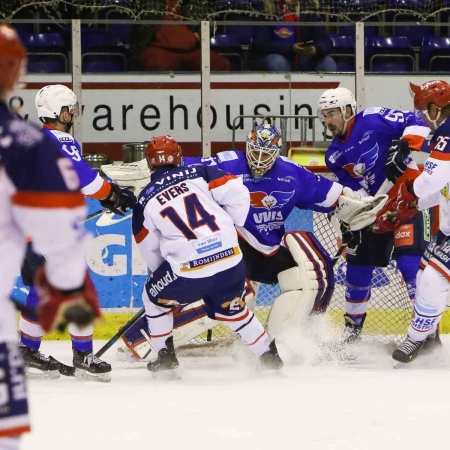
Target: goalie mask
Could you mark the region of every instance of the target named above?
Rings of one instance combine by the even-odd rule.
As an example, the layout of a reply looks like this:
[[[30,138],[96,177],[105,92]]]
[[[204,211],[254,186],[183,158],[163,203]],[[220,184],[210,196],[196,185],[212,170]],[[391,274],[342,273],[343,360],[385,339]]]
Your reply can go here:
[[[263,124],[254,128],[253,130],[248,136],[246,143],[246,157],[253,176],[255,180],[259,180],[274,164],[280,153],[282,142],[280,133],[275,126],[268,124]]]
[[[73,118],[77,116],[79,112],[79,106],[75,93],[64,85],[49,85],[42,88],[37,94],[35,98],[35,104],[40,121],[46,124],[46,119],[54,119],[67,126],[67,131],[69,131],[73,123]],[[63,122],[60,120],[60,116],[64,107],[66,107],[72,119],[68,122]]]
[[[335,89],[329,89],[322,94],[318,102],[318,110],[317,114],[321,121],[325,124],[325,117],[322,112],[334,108],[339,108],[342,114],[344,121],[343,134],[346,131],[348,123],[356,114],[356,101],[351,91],[346,88],[340,87]],[[346,119],[346,110],[347,106],[350,106],[352,113],[350,118]]]
[[[145,156],[150,170],[153,171],[162,166],[177,166],[181,165],[182,159],[182,153],[181,148],[174,138],[168,135],[164,136],[152,137],[145,151]]]
[[[26,58],[26,50],[21,41],[15,29],[3,23],[0,27],[0,88],[4,89],[8,91],[13,91],[17,86],[20,76],[24,70]]]
[[[414,99],[414,105],[415,109],[421,112],[427,119],[431,123],[437,128],[437,122],[441,115],[441,109],[450,104],[450,86],[447,82],[440,80],[434,80],[425,83],[420,86],[410,83],[410,89]],[[435,120],[430,119],[428,108],[431,103],[435,104],[438,110]]]

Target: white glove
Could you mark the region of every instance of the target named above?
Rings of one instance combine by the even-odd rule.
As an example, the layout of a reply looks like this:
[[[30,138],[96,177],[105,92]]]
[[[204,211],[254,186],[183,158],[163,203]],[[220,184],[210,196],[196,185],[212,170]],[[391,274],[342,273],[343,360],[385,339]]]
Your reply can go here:
[[[353,231],[357,231],[367,227],[375,222],[378,212],[382,209],[389,199],[387,195],[383,194],[379,194],[373,197],[374,201],[371,209],[359,213],[351,219],[348,225],[349,230]]]
[[[381,203],[385,204],[388,199],[388,195],[381,195],[362,197],[360,193],[354,191],[347,187],[344,187],[341,195],[338,199],[337,205],[335,210],[335,214],[338,219],[346,224],[350,224],[351,220],[362,213],[373,209]]]

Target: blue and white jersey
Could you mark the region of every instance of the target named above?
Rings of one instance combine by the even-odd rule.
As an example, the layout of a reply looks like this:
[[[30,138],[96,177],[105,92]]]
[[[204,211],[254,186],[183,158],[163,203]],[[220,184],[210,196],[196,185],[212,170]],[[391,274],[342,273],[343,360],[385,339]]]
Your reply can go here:
[[[66,132],[58,130],[49,125],[44,125],[43,131],[46,136],[48,136],[64,155],[70,157],[74,164],[75,169],[80,179],[81,190],[84,195],[100,199],[105,198],[109,193],[111,189],[109,183],[100,176],[97,171],[90,167],[83,158],[80,146],[73,136]]]
[[[86,211],[84,199],[79,190],[79,180],[71,161],[63,156],[55,145],[35,126],[14,116],[5,103],[0,101],[0,292],[0,305],[2,312],[0,320],[0,341],[16,341],[17,333],[12,304],[8,300],[14,281],[17,277],[24,255],[27,238],[32,238],[35,251],[48,255],[46,273],[50,283],[60,289],[75,289],[82,285],[85,275],[86,266],[85,257],[85,241],[86,233],[80,221],[85,217]],[[13,319],[9,325],[4,322],[4,317],[11,313]]]
[[[133,212],[132,221],[133,234],[140,250],[149,268],[154,271],[159,267],[164,260],[168,261],[174,273],[187,278],[201,278],[210,276],[233,267],[240,262],[242,258],[235,225],[242,225],[247,217],[250,201],[249,193],[239,177],[225,173],[216,167],[209,167],[202,165],[193,165],[188,167],[175,167],[168,170],[162,170],[152,174],[151,181],[141,192]]]
[[[430,132],[429,128],[423,120],[416,117],[415,112],[407,112],[378,107],[368,108],[356,115],[355,119],[350,122],[349,129],[343,138],[334,138],[326,152],[325,159],[327,167],[337,176],[340,183],[356,191],[363,189],[363,192],[369,195],[375,195],[385,180],[385,164],[390,143],[395,139],[402,139],[408,142],[409,147],[419,151]],[[418,167],[411,157],[408,161],[408,168],[417,171]]]
[[[285,232],[285,221],[295,207],[327,213],[333,211],[336,202],[342,191],[341,185],[311,172],[303,167],[284,157],[279,157],[270,170],[263,175],[259,182],[255,183],[244,152],[240,151],[224,151],[211,158],[202,158],[184,157],[185,165],[199,162],[211,166],[216,166],[225,171],[239,176],[250,192],[251,203],[250,210],[244,225],[237,226],[238,233],[253,247],[262,253],[269,255],[277,251]]]

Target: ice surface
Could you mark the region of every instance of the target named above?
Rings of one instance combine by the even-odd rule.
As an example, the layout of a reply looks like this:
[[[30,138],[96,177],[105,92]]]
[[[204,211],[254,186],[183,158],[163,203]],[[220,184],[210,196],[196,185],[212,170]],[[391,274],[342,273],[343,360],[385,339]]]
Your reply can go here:
[[[279,350],[286,363],[279,373],[258,375],[239,358],[228,356],[202,357],[180,357],[182,379],[174,381],[154,380],[144,364],[121,363],[115,359],[115,348],[110,349],[103,357],[113,365],[112,382],[106,384],[63,377],[56,380],[29,380],[33,432],[23,438],[22,450],[142,450],[252,450],[407,450],[443,446],[449,439],[447,428],[450,411],[450,336],[443,336],[444,348],[439,357],[432,356],[417,360],[404,369],[394,370],[387,349],[367,344],[356,347],[351,353],[356,359],[349,361],[331,360],[316,346],[301,337],[293,339],[288,346],[280,344]],[[69,341],[43,342],[41,350],[71,365],[71,350]],[[233,353],[241,356],[245,353],[238,346]],[[96,341],[95,351],[105,343]]]

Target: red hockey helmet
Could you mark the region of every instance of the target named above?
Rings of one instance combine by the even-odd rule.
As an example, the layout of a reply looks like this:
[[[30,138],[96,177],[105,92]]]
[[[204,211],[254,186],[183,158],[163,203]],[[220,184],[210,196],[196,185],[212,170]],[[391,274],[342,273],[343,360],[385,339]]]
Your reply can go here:
[[[447,82],[440,80],[435,80],[424,83],[421,86],[410,83],[410,88],[414,98],[414,108],[420,111],[427,111],[430,103],[434,103],[438,108],[442,108],[450,104],[450,86]]]
[[[177,166],[181,164],[182,158],[182,153],[181,148],[175,140],[169,134],[164,136],[152,137],[145,151],[145,154],[149,168],[152,170],[156,167],[160,166],[169,165]]]
[[[22,69],[24,66],[27,52],[14,28],[2,23],[0,26],[0,87],[9,91],[14,90],[17,85]]]

